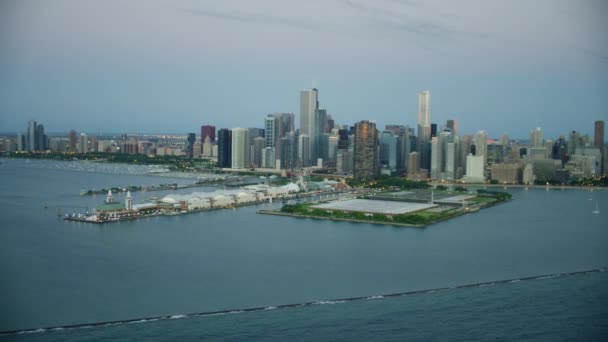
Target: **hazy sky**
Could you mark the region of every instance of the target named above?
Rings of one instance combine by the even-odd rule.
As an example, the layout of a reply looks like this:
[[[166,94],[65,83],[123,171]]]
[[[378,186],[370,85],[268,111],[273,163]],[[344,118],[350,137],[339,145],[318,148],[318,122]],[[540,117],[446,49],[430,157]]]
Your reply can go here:
[[[431,121],[442,125],[448,118],[458,119],[462,134],[484,129],[494,138],[507,131],[512,137],[527,137],[530,129],[541,125],[549,138],[573,129],[591,134],[594,119],[608,119],[608,1],[429,1],[407,0],[338,0],[174,1],[0,0],[0,131],[25,131],[28,119],[37,119],[52,133],[74,129],[87,132],[198,132],[201,124],[213,124],[219,127],[262,127],[267,112],[294,112],[299,123],[299,90],[316,84],[321,104],[340,124],[365,119],[376,120],[381,127],[388,123],[417,125],[417,93],[428,88],[431,92]]]

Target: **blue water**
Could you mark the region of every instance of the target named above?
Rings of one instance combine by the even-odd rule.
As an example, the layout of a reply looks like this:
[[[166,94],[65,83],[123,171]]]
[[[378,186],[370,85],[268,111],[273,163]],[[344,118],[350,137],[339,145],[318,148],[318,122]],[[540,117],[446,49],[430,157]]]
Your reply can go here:
[[[82,211],[103,202],[103,196],[79,197],[79,190],[117,185],[168,183],[171,179],[156,177],[67,170],[49,160],[49,167],[30,168],[24,160],[1,160],[0,171],[0,325],[2,331],[250,307],[268,306],[454,286],[472,283],[601,268],[608,266],[607,191],[514,190],[511,202],[422,229],[405,228],[259,215],[254,211],[279,204],[101,225],[88,225],[58,220],[55,209]],[[547,340],[588,339],[606,334],[607,273],[597,273],[373,300],[224,315],[22,335],[19,339],[169,339],[192,338],[336,340],[403,339],[542,339]],[[135,193],[135,202],[167,192]],[[597,203],[602,211],[598,216],[591,213]]]

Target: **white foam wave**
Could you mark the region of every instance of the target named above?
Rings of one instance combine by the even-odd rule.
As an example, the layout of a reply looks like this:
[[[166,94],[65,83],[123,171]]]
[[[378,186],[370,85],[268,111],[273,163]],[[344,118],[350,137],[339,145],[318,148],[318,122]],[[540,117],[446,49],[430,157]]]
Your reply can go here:
[[[174,316],[170,316],[169,319],[181,319],[186,317],[186,315],[172,315]]]
[[[273,310],[278,308],[275,306],[270,306],[263,309],[266,310]]]
[[[483,287],[495,285],[495,283],[487,283],[485,284],[481,284],[478,286]]]
[[[47,330],[43,328],[39,328],[39,329],[25,331],[21,331],[16,334],[26,334],[41,333],[46,331]]]
[[[373,295],[375,296],[370,296],[365,299],[369,299],[367,300],[375,299],[381,299],[385,297],[381,295]]]
[[[329,300],[326,300],[322,301],[318,301],[311,304],[316,305],[337,304],[346,302],[344,300],[334,301]]]
[[[516,283],[522,281],[519,279],[513,279],[515,280],[511,280],[510,283]]]

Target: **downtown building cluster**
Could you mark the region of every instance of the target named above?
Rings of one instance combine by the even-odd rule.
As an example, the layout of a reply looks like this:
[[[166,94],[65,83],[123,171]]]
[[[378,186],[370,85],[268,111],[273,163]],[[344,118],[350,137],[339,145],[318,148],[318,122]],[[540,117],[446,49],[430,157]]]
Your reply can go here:
[[[390,124],[380,131],[374,121],[364,120],[351,125],[338,125],[327,110],[319,106],[319,89],[313,88],[300,90],[300,112],[298,117],[292,113],[267,113],[260,128],[217,128],[212,125],[201,125],[200,134],[189,133],[185,136],[148,136],[124,135],[117,137],[91,137],[71,131],[68,137],[47,138],[42,125],[30,120],[26,134],[19,134],[12,149],[19,151],[102,152],[213,159],[219,168],[236,170],[247,169],[266,171],[308,169],[314,172],[353,177],[359,179],[373,179],[381,175],[395,175],[417,180],[475,183],[493,182],[514,184],[553,181],[561,183],[604,175],[608,172],[603,121],[595,121],[593,138],[572,130],[567,137],[561,136],[554,140],[545,138],[541,128],[532,129],[529,141],[510,140],[506,132],[498,139],[491,139],[485,131],[481,130],[474,134],[459,135],[458,120],[452,119],[440,125],[431,122],[431,92],[425,89],[418,96],[418,121],[416,129],[406,125]]]

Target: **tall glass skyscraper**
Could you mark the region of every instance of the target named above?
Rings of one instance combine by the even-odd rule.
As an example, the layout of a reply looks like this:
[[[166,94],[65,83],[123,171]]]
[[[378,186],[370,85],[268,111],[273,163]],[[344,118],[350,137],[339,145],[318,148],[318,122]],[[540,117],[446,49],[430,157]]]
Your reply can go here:
[[[315,87],[311,89],[305,89],[301,91],[300,96],[300,133],[309,136],[309,151],[316,151],[315,147],[317,125],[317,112],[319,108],[318,99],[318,91]],[[308,166],[311,162],[310,158],[309,160],[302,160],[303,166]]]
[[[420,167],[430,171],[430,143],[431,133],[430,110],[430,100],[431,96],[430,91],[426,90],[419,93],[418,126],[418,149],[420,156]]]

